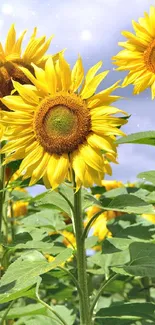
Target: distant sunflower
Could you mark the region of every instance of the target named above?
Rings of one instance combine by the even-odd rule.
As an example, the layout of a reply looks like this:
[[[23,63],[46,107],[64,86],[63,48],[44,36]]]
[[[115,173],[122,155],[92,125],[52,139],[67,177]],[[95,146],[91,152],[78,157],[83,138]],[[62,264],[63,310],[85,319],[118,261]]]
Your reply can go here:
[[[23,159],[19,168],[18,173],[25,179],[31,177],[30,185],[35,184],[39,179],[43,178],[45,185],[49,187],[55,188],[66,179],[71,180],[71,170],[73,169],[75,173],[77,188],[82,185],[90,186],[94,183],[101,185],[102,180],[105,172],[110,174],[111,170],[109,164],[110,161],[116,162],[116,146],[115,141],[116,135],[124,135],[119,127],[127,122],[124,118],[112,116],[113,114],[122,113],[126,113],[114,107],[108,105],[120,97],[118,96],[110,96],[111,92],[118,87],[118,81],[117,83],[95,95],[95,91],[100,83],[109,71],[105,71],[95,76],[102,64],[101,61],[88,70],[84,80],[84,73],[81,57],[79,57],[72,71],[61,53],[55,65],[51,57],[47,60],[44,70],[33,65],[35,72],[35,77],[25,68],[21,68],[33,85],[22,85],[14,80],[13,85],[19,96],[7,96],[2,99],[2,103],[15,112],[2,111],[2,117],[1,122],[9,127],[6,135],[9,142],[2,148],[1,153],[8,154],[5,163],[14,160]],[[81,88],[78,93],[79,86]]]
[[[50,37],[47,41],[45,36],[40,37],[36,39],[37,28],[35,28],[31,37],[28,43],[24,52],[22,53],[21,47],[26,30],[24,31],[18,39],[16,39],[16,31],[13,24],[12,24],[8,33],[6,40],[4,48],[0,42],[0,97],[2,97],[10,94],[13,89],[13,86],[11,78],[23,84],[25,83],[29,83],[28,79],[20,69],[21,65],[27,68],[33,73],[33,68],[31,67],[31,63],[35,63],[38,67],[43,67],[47,58],[44,53],[48,50],[52,37]]]
[[[112,58],[116,61],[113,63],[118,66],[117,70],[123,71],[124,70],[129,70],[129,74],[125,78],[122,85],[124,87],[130,84],[134,84],[134,94],[138,94],[147,88],[151,86],[152,98],[153,100],[155,96],[155,7],[151,6],[149,16],[146,12],[144,18],[140,18],[138,23],[134,21],[132,22],[135,34],[124,30],[121,34],[127,38],[127,42],[118,42],[119,45],[124,47],[125,49],[121,51],[115,56]]]

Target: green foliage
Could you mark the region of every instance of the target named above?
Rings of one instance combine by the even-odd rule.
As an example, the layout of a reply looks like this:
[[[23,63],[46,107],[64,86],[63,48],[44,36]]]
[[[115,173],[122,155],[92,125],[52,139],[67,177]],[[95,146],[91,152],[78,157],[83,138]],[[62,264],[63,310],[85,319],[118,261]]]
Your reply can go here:
[[[155,143],[155,131],[144,131],[146,132],[141,132],[130,134],[130,135],[119,138],[116,142],[118,144],[131,143],[140,144],[153,145],[154,147]]]
[[[18,218],[12,214],[8,219],[8,231],[11,241],[6,240],[5,226],[3,230],[1,251],[2,275],[0,282],[0,319],[13,320],[15,325],[45,325],[43,324],[62,325],[59,316],[63,318],[67,325],[79,325],[79,300],[77,286],[77,266],[75,241],[73,236],[74,228],[72,221],[74,206],[73,190],[70,184],[60,185],[57,191],[47,191],[33,198],[28,193],[15,189],[10,193],[12,204],[24,201],[28,202],[28,207],[26,215],[20,214]],[[101,293],[96,302],[94,312],[94,325],[145,325],[154,324],[155,320],[154,311],[155,307],[155,228],[153,222],[143,218],[143,214],[151,214],[155,223],[155,205],[154,171],[148,172],[145,179],[153,184],[137,184],[133,187],[125,186],[106,191],[105,187],[95,187],[91,189],[91,193],[85,189],[82,190],[82,203],[83,211],[82,216],[85,223],[87,218],[87,209],[96,206],[99,211],[109,213],[114,210],[117,215],[106,219],[106,225],[111,237],[104,235],[105,223],[91,223],[89,236],[85,240],[85,246],[87,250],[87,270],[89,293],[91,297],[91,306],[100,289]],[[43,304],[38,299],[36,292],[39,283],[39,296]],[[94,229],[100,232],[101,239],[97,236],[98,232],[94,233]],[[11,301],[14,305],[9,309]],[[94,196],[100,194],[99,199]],[[48,304],[52,310],[47,309]]]

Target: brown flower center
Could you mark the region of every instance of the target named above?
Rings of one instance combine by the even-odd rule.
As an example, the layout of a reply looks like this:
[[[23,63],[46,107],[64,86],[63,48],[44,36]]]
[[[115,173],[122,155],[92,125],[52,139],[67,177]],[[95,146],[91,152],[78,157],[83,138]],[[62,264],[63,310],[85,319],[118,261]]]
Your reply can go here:
[[[155,40],[153,40],[153,41],[145,51],[144,54],[144,61],[146,66],[148,70],[154,73],[155,73]]]
[[[21,61],[23,60],[17,60],[13,62],[9,61],[5,62],[4,63],[0,65],[0,97],[3,97],[11,94],[11,92],[13,89],[12,79],[21,83],[22,84],[29,84],[31,83],[29,79],[25,76],[23,72],[21,71],[20,66],[23,66],[27,68],[32,72],[33,72],[33,67],[26,65]],[[0,103],[0,105],[1,109],[8,110],[6,106],[4,104]]]
[[[34,128],[36,136],[39,142],[44,148],[48,153],[53,154],[54,153],[60,155],[64,153],[69,153],[77,149],[79,145],[83,143],[86,139],[86,137],[90,131],[91,125],[91,121],[89,111],[86,106],[84,102],[77,95],[73,94],[63,93],[63,92],[53,97],[48,97],[43,100],[37,110],[34,117]]]

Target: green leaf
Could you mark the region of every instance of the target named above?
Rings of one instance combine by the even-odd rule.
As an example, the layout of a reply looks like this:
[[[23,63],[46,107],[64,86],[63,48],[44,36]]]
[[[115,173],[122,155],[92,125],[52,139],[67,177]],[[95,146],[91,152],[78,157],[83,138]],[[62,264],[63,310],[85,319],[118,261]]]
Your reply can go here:
[[[148,203],[136,196],[131,194],[124,194],[118,196],[113,199],[108,198],[103,196],[100,198],[100,201],[96,199],[92,196],[91,195],[87,195],[87,196],[93,203],[93,204],[103,208],[105,210],[111,210],[123,212],[127,213],[148,214],[155,214],[155,211],[154,206]]]
[[[139,214],[148,213],[148,214],[155,213],[154,207],[143,200],[133,195],[120,195],[113,199],[108,206],[108,209],[111,210],[115,210],[124,212],[129,213],[135,213]]]
[[[49,264],[44,256],[40,253],[36,251],[29,252],[24,254],[13,263],[9,266],[6,272],[2,278],[0,282],[0,303],[8,302],[8,301],[16,299],[16,298],[24,296],[24,293],[37,282],[40,275],[49,271],[55,268],[63,263],[72,256],[72,249],[66,248],[63,252],[56,256],[55,260]]]
[[[114,198],[120,195],[127,194],[128,194],[127,188],[125,187],[121,187],[119,188],[113,189],[109,191],[106,192],[106,194],[105,192],[103,196],[107,198]]]
[[[30,321],[35,319],[36,321],[38,318],[38,317],[32,317],[31,319],[31,316],[40,315],[44,315],[44,317],[47,321],[47,325],[49,320],[50,320],[50,325],[52,321],[52,325],[54,324],[58,325],[60,323],[57,320],[56,316],[40,303],[36,303],[38,304],[28,304],[30,305],[20,307],[12,308],[7,315],[6,319],[14,319],[26,316],[29,316],[29,319]],[[58,314],[63,315],[64,319],[66,320],[68,325],[72,325],[73,324],[75,319],[75,315],[72,314],[72,310],[67,309],[65,306],[61,306],[57,305],[59,306],[52,306],[52,307]],[[2,317],[4,315],[5,311],[1,311],[0,313],[0,317]],[[42,319],[42,317],[40,318],[39,316],[39,320],[40,319]]]
[[[103,274],[109,274],[109,268],[115,266],[121,266],[129,262],[130,260],[129,251],[128,249],[123,251],[122,251],[111,254],[105,254],[97,253],[94,255],[88,258],[88,262],[94,263],[96,265],[100,266],[103,271],[102,275]],[[101,271],[100,269],[99,273]]]
[[[106,318],[107,316],[124,319],[130,319],[134,320],[141,319],[146,319],[155,320],[154,311],[155,313],[155,304],[151,303],[146,303],[140,302],[142,303],[128,303],[120,304],[115,306],[111,306],[107,308],[101,309],[97,312],[96,317],[97,318]]]
[[[11,193],[11,197],[12,197],[14,201],[18,201],[20,200],[24,201],[28,201],[31,197],[28,192],[23,192],[15,190],[14,189]]]
[[[54,230],[60,230],[65,228],[65,222],[62,220],[64,219],[63,216],[61,216],[59,212],[51,209],[44,209],[40,211],[29,216],[25,218],[21,221],[24,226],[27,227],[46,227],[50,228]]]
[[[24,316],[28,316],[42,314],[46,314],[46,310],[47,310],[42,304],[38,303],[36,304],[30,304],[26,306],[12,308],[7,315],[6,319],[11,319],[18,318]],[[0,317],[4,316],[5,310],[0,312]]]
[[[155,131],[147,131],[145,132],[141,132],[130,134],[130,135],[119,138],[116,142],[118,144],[130,143],[141,144],[153,145],[154,147],[155,143]]]
[[[48,206],[55,206],[58,210],[66,212],[69,215],[71,215],[71,209],[69,205],[66,201],[58,192],[49,190],[51,191],[45,192],[37,196],[30,201],[33,202],[36,208],[37,207],[50,205]]]
[[[124,270],[133,275],[141,276],[143,277],[145,276],[154,278],[155,276],[155,244],[151,243],[133,242],[135,243],[131,243],[129,247],[130,257],[130,263],[128,266],[124,266]]]
[[[137,177],[143,179],[144,181],[151,182],[154,186],[155,184],[155,170],[153,170],[144,172],[138,174]]]
[[[89,249],[96,245],[98,241],[98,237],[96,236],[91,236],[87,238],[86,237],[85,244],[85,248],[88,249]]]

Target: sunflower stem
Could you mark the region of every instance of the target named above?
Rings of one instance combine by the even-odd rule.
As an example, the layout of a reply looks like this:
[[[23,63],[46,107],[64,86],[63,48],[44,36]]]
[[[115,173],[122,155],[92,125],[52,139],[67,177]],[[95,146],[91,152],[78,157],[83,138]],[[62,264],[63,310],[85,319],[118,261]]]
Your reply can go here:
[[[87,275],[86,270],[86,258],[85,241],[82,237],[84,229],[82,217],[81,202],[81,190],[80,188],[77,192],[76,189],[75,175],[73,174],[74,196],[74,224],[76,241],[77,253],[77,266],[78,280],[80,288],[82,293],[79,297],[79,301],[80,321],[80,325],[91,325],[90,314],[90,305],[88,291]]]

